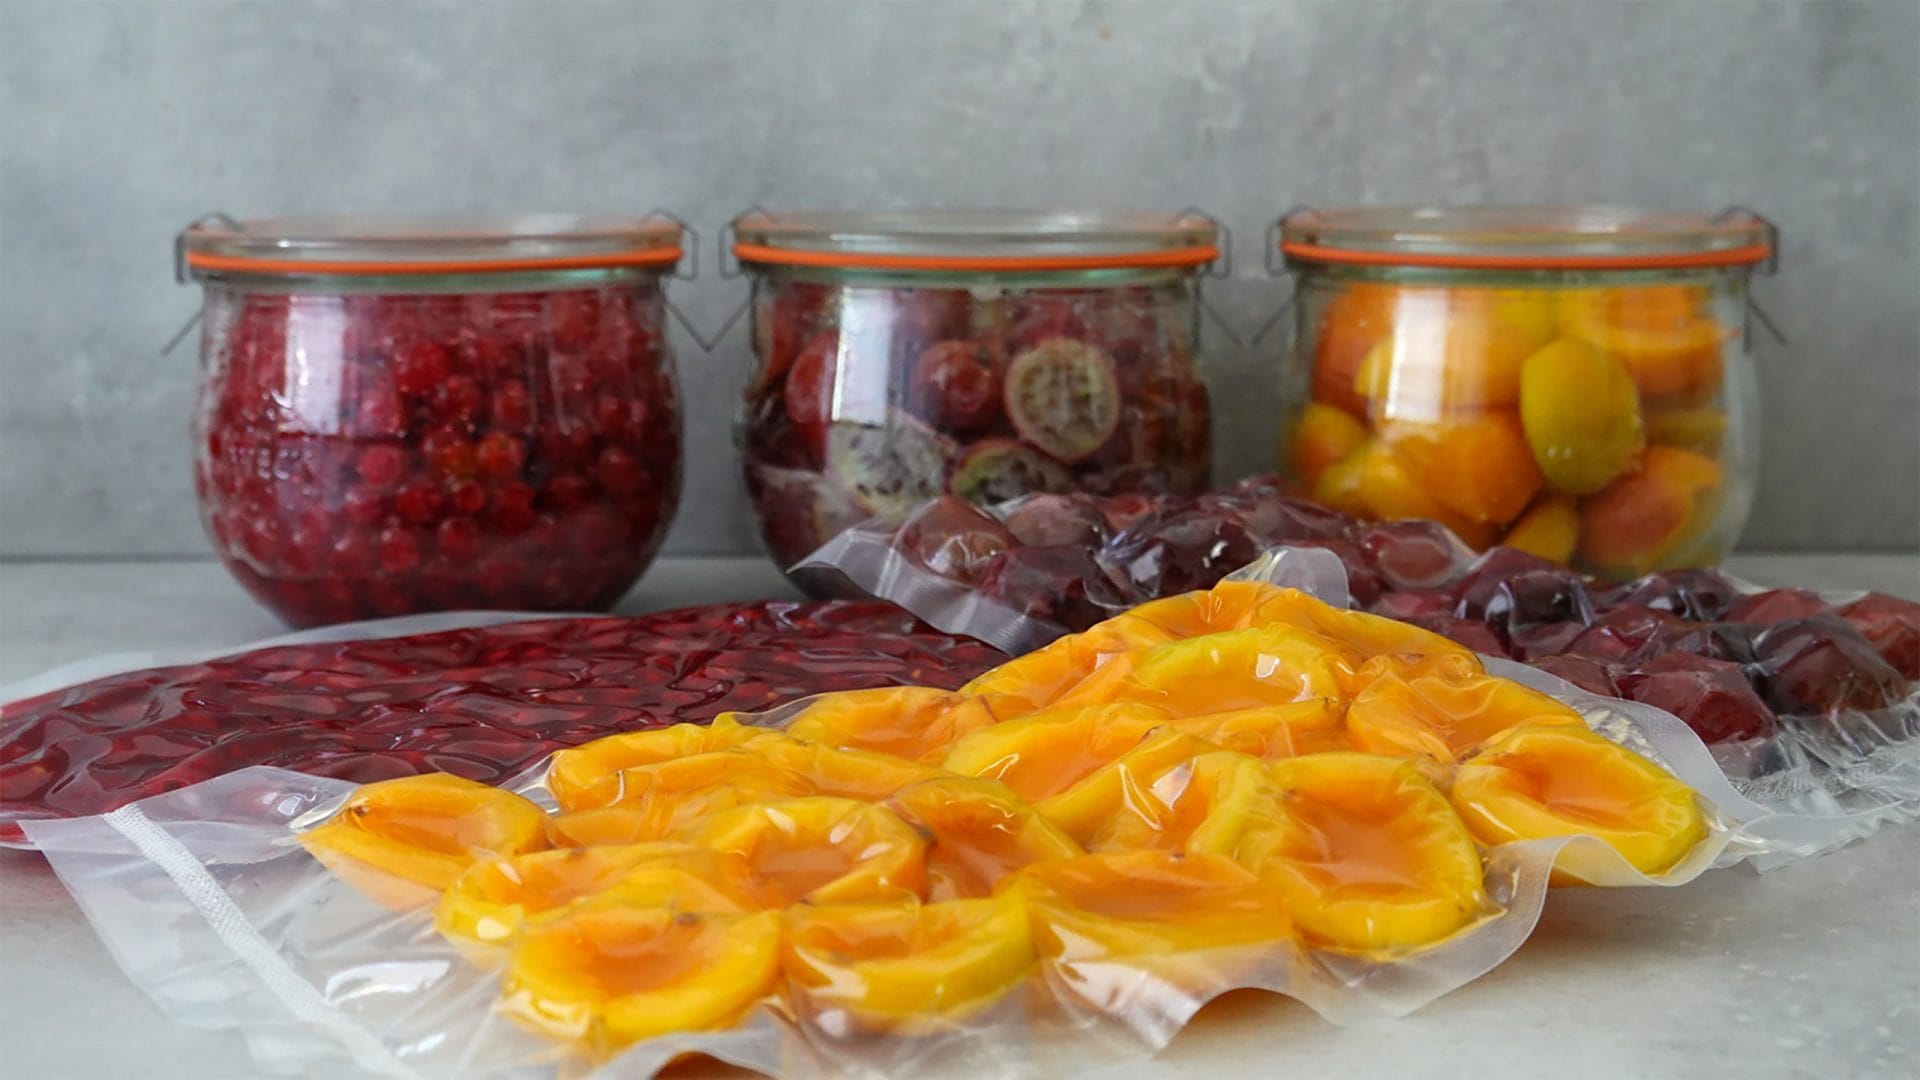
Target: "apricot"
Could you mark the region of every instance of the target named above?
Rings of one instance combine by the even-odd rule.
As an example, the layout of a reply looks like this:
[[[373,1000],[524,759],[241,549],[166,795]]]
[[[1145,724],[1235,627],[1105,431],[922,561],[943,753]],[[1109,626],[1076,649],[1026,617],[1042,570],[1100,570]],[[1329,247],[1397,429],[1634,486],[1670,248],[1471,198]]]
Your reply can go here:
[[[1523,370],[1520,409],[1526,440],[1549,488],[1571,495],[1587,495],[1603,488],[1627,470],[1646,443],[1637,387],[1619,360],[1577,340],[1562,337],[1529,357]]]
[[[886,804],[924,835],[928,899],[936,900],[989,896],[1003,878],[1031,864],[1085,854],[1082,847],[1001,782],[955,776],[925,781],[902,790]]]
[[[1686,450],[1710,457],[1718,456],[1727,428],[1727,415],[1722,409],[1709,407],[1654,410],[1648,413],[1645,419],[1648,441],[1653,444]]]
[[[1062,698],[1062,704],[1079,701],[1129,702],[1153,706],[1177,719],[1320,699],[1344,700],[1345,684],[1363,658],[1358,651],[1304,627],[1278,622],[1169,642],[1127,657]]]
[[[1471,835],[1442,795],[1411,761],[1353,753],[1328,753],[1270,762],[1265,769],[1280,795],[1271,814],[1248,821],[1231,841],[1233,857],[1280,891],[1307,940],[1330,948],[1371,952],[1415,947],[1438,941],[1468,925],[1487,910],[1482,866]]]
[[[539,1031],[580,1045],[602,1058],[629,1044],[658,1035],[730,1027],[777,986],[781,913],[772,910],[750,914],[706,913],[620,903],[591,901],[525,928],[512,948],[502,980],[502,1012]]]
[[[1456,414],[1509,408],[1518,400],[1522,362],[1551,338],[1553,317],[1552,301],[1542,292],[1515,290],[1459,290],[1405,289],[1399,297],[1392,336],[1378,341],[1363,358],[1355,376],[1355,391],[1367,400],[1369,414],[1379,420],[1437,421]]]
[[[1368,438],[1368,431],[1352,414],[1337,407],[1314,402],[1307,405],[1295,419],[1288,441],[1286,460],[1290,478],[1303,490],[1311,490],[1318,479],[1329,467],[1342,460],[1364,445]]]
[[[1523,725],[1586,726],[1578,713],[1556,700],[1510,680],[1467,671],[1430,671],[1420,672],[1385,672],[1355,695],[1346,712],[1346,729],[1355,749],[1373,754],[1422,757],[1448,765],[1506,731]]]
[[[1272,759],[1350,748],[1339,700],[1323,699],[1220,713],[1170,722],[1171,728],[1227,750],[1257,758]]]
[[[549,825],[556,842],[572,845],[626,844],[682,838],[697,822],[717,812],[750,802],[819,794],[815,781],[799,772],[744,748],[701,753],[621,770],[621,801],[612,805],[557,815]]]
[[[1307,491],[1314,501],[1355,516],[1370,516],[1372,512],[1366,500],[1365,489],[1366,468],[1372,459],[1373,441],[1369,442],[1323,469]]]
[[[1423,519],[1441,522],[1471,547],[1480,548],[1491,542],[1493,535],[1490,525],[1475,521],[1443,504],[1433,495],[1424,480],[1414,472],[1411,462],[1385,441],[1376,439],[1363,449],[1357,475],[1361,505],[1359,515],[1387,519]]]
[[[1040,649],[1004,663],[963,686],[959,693],[986,699],[992,712],[1004,719],[1047,708],[1112,657],[1171,640],[1176,635],[1125,612],[1079,633],[1065,636]]]
[[[995,717],[982,699],[936,689],[917,687],[883,687],[830,693],[812,700],[784,729],[789,736],[838,748],[875,752],[924,763],[936,763],[956,739],[997,722]]]
[[[1598,290],[1572,290],[1561,294],[1556,301],[1557,319],[1563,332],[1617,358],[1626,368],[1642,395],[1650,399],[1706,400],[1718,392],[1722,377],[1724,344],[1735,335],[1708,311],[1706,289],[1688,286],[1659,286]]]
[[[435,913],[435,928],[450,940],[493,947],[507,943],[529,920],[591,896],[614,893],[626,900],[699,911],[745,912],[765,905],[754,903],[743,860],[682,844],[654,843],[612,847],[558,849],[475,863],[443,892]]]
[[[1247,628],[1260,608],[1287,590],[1264,582],[1223,580],[1209,588],[1148,601],[1132,609],[1126,615],[1131,619],[1148,623],[1165,631],[1169,640],[1188,638],[1216,632]]]
[[[768,730],[739,724],[730,714],[723,714],[708,725],[682,724],[663,729],[626,733],[603,738],[553,754],[546,782],[560,808],[567,811],[593,809],[619,802],[624,794],[622,775],[627,769],[713,751],[737,749],[759,740],[782,737]]]
[[[1255,816],[1267,811],[1275,794],[1260,761],[1240,753],[1221,750],[1198,754],[1161,768],[1156,775],[1140,770],[1121,805],[1088,840],[1094,850],[1158,849],[1232,854],[1240,832]]]
[[[1723,476],[1719,465],[1708,457],[1671,447],[1649,446],[1641,467],[1582,503],[1579,556],[1587,565],[1608,576],[1637,577],[1657,567],[1710,525],[1718,511]]]
[[[800,1006],[810,1014],[843,1010],[865,1027],[896,1031],[940,1027],[999,998],[1022,982],[1035,963],[1028,912],[1017,895],[926,902],[898,902],[855,906],[795,907],[787,911],[780,961]]]
[[[1679,863],[1707,834],[1707,823],[1694,790],[1649,760],[1582,727],[1528,727],[1517,728],[1498,738],[1457,768],[1452,788],[1451,801],[1472,833],[1486,845],[1559,837],[1589,836],[1604,842],[1644,875],[1657,876]],[[1605,881],[1590,854],[1575,846],[1562,851],[1555,868],[1581,881]]]
[[[1360,417],[1366,416],[1366,399],[1355,390],[1356,375],[1363,359],[1377,342],[1390,335],[1399,290],[1391,286],[1369,283],[1348,285],[1334,296],[1319,318],[1315,338],[1311,392],[1312,399]]]
[[[1541,488],[1543,479],[1518,416],[1508,411],[1451,418],[1440,422],[1419,424],[1396,421],[1382,433],[1386,441],[1405,463],[1417,489],[1451,513],[1446,515],[1381,512],[1381,516],[1434,518],[1445,523],[1454,515],[1482,524],[1503,524],[1518,516]]]
[[[1169,977],[1188,970],[1201,977],[1218,976],[1196,952],[1238,946],[1273,945],[1293,940],[1293,925],[1281,896],[1256,875],[1224,856],[1156,850],[1105,852],[1031,867],[1017,878],[1014,888],[1026,898],[1032,918],[1034,947],[1041,957],[1067,965],[1120,959]]]
[[[804,779],[814,794],[865,801],[884,799],[908,785],[939,775],[939,769],[899,757],[857,749],[844,749],[793,739],[782,739],[756,744],[751,751],[775,765]]]
[[[1539,500],[1515,522],[1501,541],[1501,545],[1561,563],[1566,563],[1574,556],[1579,537],[1580,519],[1577,503],[1565,496],[1548,496]]]
[[[298,835],[299,842],[330,870],[363,883],[370,893],[404,899],[361,871],[365,867],[438,891],[449,886],[474,863],[487,857],[518,855],[547,848],[545,813],[537,805],[515,793],[448,774],[434,773],[377,782],[359,787],[332,818]]]
[[[1139,745],[1149,734],[1167,723],[1170,714],[1149,704],[1117,701],[1102,705],[1057,707],[981,730],[957,742],[941,764],[950,773],[1000,781],[1021,798],[1033,803],[1067,790],[1089,774]]]
[[[1298,589],[1280,589],[1260,599],[1249,620],[1249,626],[1259,627],[1279,623],[1307,629],[1351,650],[1367,661],[1380,656],[1426,657],[1433,656],[1455,656],[1479,664],[1472,651],[1437,633],[1379,615],[1336,608]]]
[[[782,903],[844,903],[924,895],[926,883],[923,838],[897,815],[883,806],[842,798],[819,796],[741,806],[712,817],[698,832],[693,842],[713,850],[734,853],[745,859],[757,881]]]
[[[1204,753],[1215,752],[1218,748],[1196,737],[1168,729],[1149,736],[1138,745],[1088,773],[1072,785],[1037,801],[1037,810],[1068,836],[1084,844],[1094,844],[1102,830],[1118,817],[1132,812],[1142,798],[1141,792],[1168,771]]]

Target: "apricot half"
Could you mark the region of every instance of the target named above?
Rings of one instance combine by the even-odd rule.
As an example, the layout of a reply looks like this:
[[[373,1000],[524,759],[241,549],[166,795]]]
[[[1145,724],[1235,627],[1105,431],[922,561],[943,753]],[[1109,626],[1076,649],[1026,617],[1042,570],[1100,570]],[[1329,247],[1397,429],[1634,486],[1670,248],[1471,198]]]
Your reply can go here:
[[[923,687],[881,687],[832,693],[813,699],[784,729],[789,736],[838,748],[868,751],[926,763],[937,762],[956,739],[997,722],[996,717],[981,698]]]
[[[1518,395],[1521,365],[1551,337],[1553,313],[1551,302],[1544,293],[1516,290],[1402,289],[1397,298],[1392,334],[1374,344],[1355,373],[1355,390],[1367,399],[1369,411],[1375,418],[1431,420],[1454,414],[1512,406]]]
[[[1586,563],[1607,576],[1636,577],[1659,566],[1709,526],[1719,509],[1723,478],[1720,466],[1710,458],[1673,447],[1649,446],[1640,469],[1625,476],[1581,504],[1581,534],[1578,553]]]
[[[1248,628],[1260,610],[1287,590],[1262,582],[1223,580],[1209,588],[1153,600],[1137,606],[1127,613],[1131,619],[1150,624],[1165,631],[1168,640],[1189,638],[1217,632]],[[1146,644],[1164,644],[1159,641]]]
[[[357,873],[355,863],[434,890],[444,890],[475,862],[491,856],[517,855],[546,848],[546,816],[537,805],[515,793],[448,774],[435,773],[376,782],[358,788],[336,814],[323,823],[298,835],[299,842],[326,866],[345,877],[366,879],[370,892],[381,892],[372,881]]]
[[[1160,849],[1231,854],[1239,833],[1273,799],[1273,789],[1259,760],[1231,751],[1210,751],[1171,763],[1151,774],[1145,769],[1136,770],[1136,783],[1088,842],[1096,850]]]
[[[855,749],[845,749],[794,739],[782,739],[754,744],[750,752],[803,779],[813,792],[820,795],[869,801],[884,799],[907,785],[939,775],[940,769],[891,755]]]
[[[1508,410],[1455,417],[1429,423],[1392,422],[1383,432],[1386,443],[1405,462],[1419,492],[1437,502],[1449,513],[1483,525],[1500,525],[1515,519],[1542,487],[1543,476],[1519,416]],[[1377,511],[1381,516],[1404,517],[1424,516],[1448,523],[1448,515]]]
[[[612,805],[557,815],[549,828],[557,843],[580,846],[635,843],[681,839],[700,821],[718,812],[752,802],[817,794],[816,783],[800,772],[743,748],[702,753],[630,768],[620,771],[621,801]]]
[[[615,902],[591,901],[525,928],[512,948],[502,980],[502,1012],[544,1033],[579,1044],[601,1057],[634,1042],[674,1032],[720,1029],[730,1026],[777,986],[781,914],[775,910],[747,914],[705,913]]]
[[[1482,866],[1473,839],[1443,796],[1410,761],[1353,753],[1328,753],[1273,762],[1265,766],[1279,795],[1271,813],[1249,820],[1233,839],[1233,856],[1279,890],[1307,940],[1335,949],[1373,952],[1421,946],[1444,938],[1475,920],[1486,908]]]
[[[1346,712],[1346,729],[1355,749],[1386,756],[1417,756],[1449,765],[1502,733],[1527,724],[1586,728],[1578,713],[1554,699],[1510,680],[1489,676],[1461,665],[1456,670],[1388,671],[1379,675],[1355,696]]]
[[[1145,797],[1140,793],[1169,770],[1202,754],[1219,749],[1193,736],[1172,730],[1161,730],[1150,735],[1138,745],[1107,764],[1092,771],[1074,785],[1038,801],[1037,810],[1069,836],[1083,843],[1092,844],[1104,829],[1121,816],[1137,811]]]
[[[1370,351],[1391,333],[1398,290],[1391,286],[1372,283],[1355,283],[1336,293],[1322,312],[1316,327],[1311,393],[1313,400],[1338,408],[1360,418],[1366,415],[1366,398],[1356,388],[1358,369]]]
[[[1386,617],[1334,607],[1297,589],[1280,589],[1260,599],[1249,622],[1254,627],[1283,623],[1310,630],[1355,652],[1367,659],[1383,656],[1414,657],[1453,655],[1478,663],[1472,651],[1437,633]]]
[[[1724,343],[1734,335],[1708,311],[1706,290],[1688,286],[1657,286],[1653,287],[1570,291],[1560,294],[1556,302],[1558,322],[1564,332],[1623,361],[1644,397],[1659,399],[1703,400],[1717,392],[1722,375]]]
[[[1319,697],[1309,701],[1219,713],[1170,722],[1170,727],[1226,750],[1230,750],[1256,758],[1274,759],[1328,751],[1351,749],[1339,701]]]
[[[1346,682],[1362,659],[1356,651],[1309,629],[1278,622],[1175,641],[1129,656],[1125,664],[1110,664],[1111,671],[1089,679],[1063,698],[1062,705],[1080,700],[1130,702],[1154,706],[1178,719],[1318,699],[1344,699]]]
[[[717,851],[731,852],[745,859],[756,880],[782,903],[842,903],[925,895],[924,839],[896,814],[882,806],[841,798],[817,796],[742,806],[715,816],[701,828],[694,842]]]
[[[1486,845],[1553,837],[1592,836],[1611,847],[1643,874],[1658,875],[1673,867],[1707,835],[1707,822],[1694,790],[1649,760],[1584,728],[1525,727],[1505,734],[1460,766],[1453,781],[1451,800],[1469,829]],[[1597,880],[1597,872],[1589,866],[1590,857],[1575,847],[1562,852],[1557,868],[1583,881]]]
[[[992,780],[954,776],[928,780],[903,789],[886,804],[925,836],[927,896],[934,901],[988,896],[1006,876],[1035,863],[1084,855],[1082,847],[1005,785]]]
[[[1540,499],[1515,522],[1499,543],[1559,563],[1567,563],[1574,554],[1579,539],[1580,517],[1576,502],[1564,496],[1547,496]]]
[[[1289,476],[1301,489],[1310,491],[1324,472],[1362,447],[1368,439],[1368,431],[1352,414],[1338,407],[1315,402],[1308,404],[1294,420],[1289,434],[1285,461],[1289,470]]]
[[[754,897],[743,860],[683,844],[657,843],[610,847],[557,849],[474,864],[443,893],[435,913],[435,927],[449,939],[488,946],[504,945],[533,918],[595,895],[615,895],[628,902],[707,912],[742,912],[766,906]]]
[[[865,1026],[896,1030],[937,1026],[993,1001],[1019,984],[1033,967],[1034,959],[1027,909],[1017,896],[1005,895],[928,903],[904,902],[853,906],[795,907],[787,911],[781,957],[783,968],[803,1008],[811,1013],[843,1009]]]
[[[1067,635],[1034,652],[1015,658],[980,676],[962,688],[960,693],[987,699],[995,715],[1005,719],[1047,708],[1114,657],[1174,639],[1174,635],[1126,612],[1077,634]]]
[[[1180,961],[1184,952],[1291,941],[1294,927],[1281,897],[1271,886],[1232,860],[1216,855],[1154,850],[1139,850],[1096,854],[1035,866],[1022,873],[1010,889],[1026,898],[1032,917],[1035,949],[1042,957],[1065,963],[1121,959]]]
[[[612,805],[626,794],[621,774],[628,769],[709,752],[741,748],[758,740],[781,737],[768,730],[740,724],[725,713],[710,724],[680,724],[668,728],[610,736],[555,753],[545,781],[562,810],[574,811]]]
[[[1529,358],[1523,371],[1520,410],[1526,441],[1549,487],[1566,495],[1588,495],[1600,490],[1626,471],[1645,445],[1645,433],[1638,392],[1624,365],[1616,358],[1574,339],[1558,339]]]

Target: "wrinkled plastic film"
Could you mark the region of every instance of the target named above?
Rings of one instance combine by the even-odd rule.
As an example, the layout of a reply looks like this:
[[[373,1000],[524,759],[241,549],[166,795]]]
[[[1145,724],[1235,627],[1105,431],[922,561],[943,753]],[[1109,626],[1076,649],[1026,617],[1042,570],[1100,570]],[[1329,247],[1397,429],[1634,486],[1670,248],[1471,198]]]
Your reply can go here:
[[[1231,988],[1256,987],[1292,995],[1336,1023],[1407,1013],[1491,969],[1517,949],[1536,923],[1557,864],[1598,885],[1680,885],[1712,867],[1823,845],[1830,822],[1790,820],[1742,797],[1686,725],[1650,707],[1589,696],[1540,673],[1497,666],[1492,673],[1522,677],[1579,711],[1585,727],[1662,765],[1709,804],[1705,830],[1678,859],[1650,878],[1609,845],[1584,837],[1524,840],[1487,847],[1474,858],[1476,909],[1434,943],[1392,948],[1329,946],[1325,934],[1394,934],[1393,926],[1321,912],[1319,930],[1302,930],[1309,908],[1289,909],[1289,928],[1264,938],[1207,944],[1248,932],[1201,916],[1182,947],[1134,956],[1103,935],[1101,919],[1127,919],[1124,911],[1048,899],[1075,896],[1041,872],[1025,902],[1037,928],[1066,927],[1067,952],[1046,952],[1021,982],[978,1008],[924,1018],[884,1036],[844,1008],[789,993],[766,999],[728,1028],[646,1038],[606,1061],[524,1030],[501,1012],[502,974],[435,932],[431,910],[337,876],[297,842],[356,794],[350,783],[269,768],[242,770],[99,817],[23,822],[130,977],[182,1024],[240,1030],[261,1069],[296,1075],[332,1054],[382,1076],[646,1076],[687,1051],[782,1075],[1039,1074],[1157,1051],[1210,998]],[[691,753],[728,753],[758,730],[831,723],[831,713],[810,712],[823,698],[746,718],[746,735],[689,729]],[[559,774],[551,763],[511,782],[546,812],[596,803],[589,774]],[[1408,799],[1409,815],[1438,796],[1416,765],[1373,757],[1390,797]],[[1311,581],[1327,568],[1309,554],[1277,557],[1266,571],[1287,582]],[[885,830],[862,862],[860,888],[884,888]],[[1287,759],[1309,791],[1312,771],[1334,754]],[[1187,764],[1169,800],[1197,790],[1198,757]],[[838,836],[851,809],[828,807],[818,829]],[[944,757],[990,727],[954,730]],[[927,782],[967,787],[932,770]]]

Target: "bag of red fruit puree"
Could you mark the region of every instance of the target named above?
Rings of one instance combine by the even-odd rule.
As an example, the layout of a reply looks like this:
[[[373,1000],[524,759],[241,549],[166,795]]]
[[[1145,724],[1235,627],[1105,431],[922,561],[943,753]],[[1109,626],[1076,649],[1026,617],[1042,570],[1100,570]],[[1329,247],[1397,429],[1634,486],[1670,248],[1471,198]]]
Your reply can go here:
[[[1883,822],[1920,818],[1920,605],[1879,594],[1825,595],[1802,589],[1765,590],[1709,569],[1669,571],[1610,586],[1525,552],[1499,547],[1478,555],[1437,522],[1368,522],[1287,494],[1276,484],[1256,477],[1224,491],[1197,496],[1035,494],[984,509],[948,495],[925,504],[896,526],[874,520],[841,532],[796,568],[840,573],[865,592],[904,607],[932,625],[1020,655],[1146,601],[1236,578],[1269,579],[1438,632],[1480,652],[1499,673],[1533,685],[1574,686],[1599,696],[1648,704],[1675,715],[1699,735],[1738,791],[1772,810],[1833,820],[1833,845],[1870,833]]]

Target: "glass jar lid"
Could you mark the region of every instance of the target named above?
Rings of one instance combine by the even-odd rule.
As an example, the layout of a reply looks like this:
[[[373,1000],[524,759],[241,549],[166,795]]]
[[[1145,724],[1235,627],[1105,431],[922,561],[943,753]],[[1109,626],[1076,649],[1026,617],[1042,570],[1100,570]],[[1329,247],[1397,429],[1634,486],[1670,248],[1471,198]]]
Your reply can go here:
[[[1279,252],[1292,264],[1535,270],[1671,269],[1747,266],[1771,262],[1778,246],[1774,228],[1765,218],[1739,207],[1714,215],[1667,213],[1616,207],[1566,207],[1374,208],[1300,209],[1279,220]]]
[[[554,213],[499,217],[386,218],[364,217],[266,218],[241,221],[217,213],[199,219],[180,233],[176,242],[176,272],[182,281],[216,273],[308,276],[481,274],[622,267],[670,267],[680,260],[682,225],[671,217],[589,217]]]
[[[920,271],[1012,271],[1085,270],[1205,266],[1219,257],[1218,226],[1212,219],[1193,213],[1036,211],[1016,210],[919,210],[870,212],[824,211],[785,213],[751,211],[733,221],[733,252],[742,263],[854,269]]]

